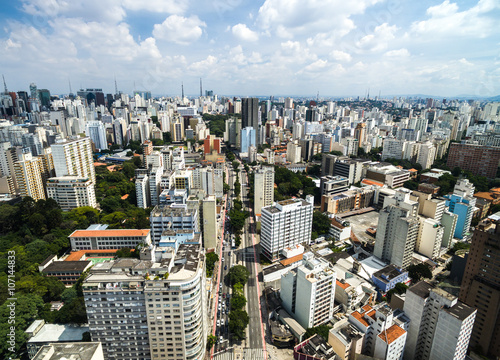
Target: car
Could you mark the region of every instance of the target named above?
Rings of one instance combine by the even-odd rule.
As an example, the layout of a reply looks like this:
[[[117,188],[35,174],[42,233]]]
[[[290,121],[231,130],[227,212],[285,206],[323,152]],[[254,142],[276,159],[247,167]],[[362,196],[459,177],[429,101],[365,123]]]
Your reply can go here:
[[[219,312],[222,308],[221,304],[219,302],[218,307]]]
[[[218,328],[219,327],[221,322],[220,321],[218,318],[217,323]]]
[[[225,305],[225,302],[222,302],[222,306],[224,309]]]
[[[226,293],[223,293],[222,296],[224,299],[226,297]]]
[[[227,265],[225,265],[224,270],[227,270]]]
[[[224,262],[224,257],[222,257],[222,262]]]
[[[223,325],[224,327],[224,319],[221,319],[221,323],[220,321],[222,327]]]
[[[219,339],[219,342],[223,342],[224,340],[222,334]]]
[[[222,289],[222,285],[223,286],[221,281],[220,285],[220,289]]]

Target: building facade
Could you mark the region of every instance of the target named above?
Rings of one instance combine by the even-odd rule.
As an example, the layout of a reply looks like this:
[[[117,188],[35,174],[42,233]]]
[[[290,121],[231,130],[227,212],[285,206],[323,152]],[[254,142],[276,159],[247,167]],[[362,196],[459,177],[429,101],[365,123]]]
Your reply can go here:
[[[63,176],[61,177],[56,177],[48,179],[47,184],[47,192],[48,198],[53,198],[59,205],[63,211],[68,211],[79,207],[86,206],[97,208],[97,203],[95,193],[94,185],[88,178],[84,178],[72,176]]]

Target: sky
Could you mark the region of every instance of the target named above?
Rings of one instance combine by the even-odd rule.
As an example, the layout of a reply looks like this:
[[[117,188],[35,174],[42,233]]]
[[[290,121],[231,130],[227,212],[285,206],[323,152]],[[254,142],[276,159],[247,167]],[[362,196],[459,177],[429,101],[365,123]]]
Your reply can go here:
[[[500,94],[500,0],[459,1],[367,0],[211,0],[1,0],[0,21],[0,72],[4,75],[9,91],[27,90],[32,82],[54,94],[68,94],[70,83],[73,92],[80,88],[102,88],[105,93],[114,93],[114,78],[120,91],[131,94],[134,90],[147,90],[157,95],[180,95],[182,83],[186,95],[198,95],[202,77],[203,89],[222,95],[255,96],[361,96],[421,94],[450,97],[464,95],[489,98]]]

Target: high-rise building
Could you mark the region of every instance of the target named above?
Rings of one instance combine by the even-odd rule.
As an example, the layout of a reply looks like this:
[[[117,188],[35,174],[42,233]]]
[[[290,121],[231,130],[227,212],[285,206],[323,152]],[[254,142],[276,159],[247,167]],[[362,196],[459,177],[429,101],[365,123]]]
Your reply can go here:
[[[450,143],[449,152],[447,161],[447,165],[451,170],[455,167],[459,167],[463,170],[471,171],[475,176],[484,176],[488,178],[495,178],[500,160],[500,147],[486,146],[464,143]]]
[[[154,207],[150,214],[151,234],[152,240],[154,244],[158,244],[164,230],[192,230],[195,232],[199,232],[199,213],[197,209],[188,207],[186,205],[168,206],[163,206],[159,205]]]
[[[484,220],[475,228],[460,290],[459,299],[465,303],[478,309],[477,316],[471,339],[471,347],[480,348],[484,354],[493,357],[500,357],[500,239],[500,223]]]
[[[309,243],[311,236],[313,205],[310,203],[301,199],[292,199],[288,200],[280,201],[271,206],[262,208],[261,213],[261,237],[260,241],[262,253],[270,260],[275,261],[279,259],[279,254],[283,249],[297,245],[303,242]]]
[[[366,140],[366,123],[358,123],[356,127],[354,133],[354,137],[358,140],[358,144],[360,148],[362,145]]]
[[[251,146],[256,146],[256,142],[255,129],[252,127],[246,127],[242,129],[241,128],[240,145],[240,152],[243,153],[248,153],[248,148]]]
[[[400,268],[406,269],[410,264],[418,234],[419,228],[419,223],[417,215],[418,209],[418,202],[410,200],[410,196],[409,192],[403,191],[397,191],[393,197],[386,197],[384,201],[384,208],[380,212],[375,242],[374,255],[383,260],[395,265]]]
[[[106,133],[104,125],[101,121],[88,121],[86,124],[86,129],[85,133],[91,140],[94,144],[97,149],[104,150],[108,149],[106,137]]]
[[[301,146],[296,143],[296,142],[292,141],[287,144],[286,159],[289,162],[293,164],[301,162],[302,158],[301,157]]]
[[[218,236],[218,227],[216,207],[217,207],[216,197],[212,195],[208,195],[202,202],[202,215],[203,217],[202,224],[204,248],[207,249],[212,249],[216,248]]]
[[[56,177],[71,175],[85,178],[89,178],[94,185],[96,184],[95,169],[93,164],[93,160],[91,142],[90,138],[85,137],[58,143],[56,143],[51,146],[54,163]]]
[[[382,160],[384,161],[389,158],[400,159],[402,158],[405,140],[400,140],[393,138],[387,138],[383,141]]]
[[[258,144],[258,140],[257,136],[259,129],[259,124],[260,126],[259,119],[260,115],[259,114],[259,100],[256,98],[242,98],[242,128],[253,127],[255,131],[255,143]]]
[[[254,172],[254,211],[256,216],[260,216],[262,207],[272,206],[274,199],[274,166],[263,166]]]
[[[336,274],[330,262],[322,258],[315,258],[311,252],[304,254],[304,264],[296,268],[281,276],[281,286],[280,295],[283,306],[304,328],[311,328],[322,324],[332,319],[333,315],[335,292]]]
[[[427,169],[431,168],[431,167],[434,162],[436,153],[436,149],[432,143],[430,142],[424,142],[426,143],[419,144],[418,157],[417,155],[416,163],[420,164],[421,165],[423,169]]]
[[[42,178],[43,166],[41,157],[33,157],[30,152],[23,155],[23,160],[14,163],[14,168],[16,180],[20,194],[23,197],[29,196],[35,200],[45,200],[46,196],[45,195],[44,184]]]
[[[164,247],[157,249],[146,249],[145,260],[131,259],[124,259],[98,264],[91,269],[90,274],[83,283],[83,292],[91,336],[94,341],[101,341],[106,359],[127,360],[151,360],[164,358],[193,360],[204,358],[206,345],[207,323],[207,311],[205,291],[205,268],[204,253],[200,244],[181,244],[176,252],[174,247]]]
[[[63,211],[68,211],[79,207],[86,206],[96,208],[97,204],[94,187],[90,179],[72,176],[65,176],[61,177],[57,177],[49,178],[47,182],[47,197],[55,200],[59,205]]]
[[[454,237],[462,239],[469,231],[477,199],[473,197],[474,187],[467,179],[460,179],[455,186],[453,194],[444,196],[446,199],[446,205],[448,206],[451,213],[458,215],[457,223],[455,228]]]
[[[204,140],[204,154],[210,154],[214,151],[218,154],[222,153],[221,152],[221,138],[218,138],[213,135],[208,135]]]
[[[404,312],[410,319],[407,340],[403,357],[410,360],[445,359],[452,359],[461,360],[465,358],[477,310],[457,300],[457,298],[440,288],[434,288],[428,283],[422,280],[408,289],[404,305]]]

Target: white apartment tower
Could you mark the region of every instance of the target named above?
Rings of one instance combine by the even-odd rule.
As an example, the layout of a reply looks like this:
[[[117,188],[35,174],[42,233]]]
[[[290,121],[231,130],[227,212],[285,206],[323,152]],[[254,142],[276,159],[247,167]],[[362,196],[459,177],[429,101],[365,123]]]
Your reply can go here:
[[[253,173],[255,174],[254,182],[255,186],[254,195],[254,211],[257,216],[260,216],[262,207],[272,206],[274,199],[274,166],[263,166]]]
[[[205,354],[207,327],[207,311],[205,289],[205,265],[203,249],[200,244],[182,244],[176,252],[170,247],[160,248],[146,260],[124,259],[99,264],[93,267],[83,286],[83,291],[90,331],[93,341],[102,342],[105,359],[127,360],[184,359],[190,360],[203,359]]]
[[[59,205],[63,211],[68,211],[80,207],[87,206],[95,208],[97,207],[97,203],[95,194],[94,185],[88,178],[83,178],[72,176],[65,176],[61,177],[57,177],[49,178],[47,182],[47,192],[48,198],[53,198]]]
[[[95,169],[93,163],[92,148],[90,138],[86,137],[53,144],[51,147],[56,177],[71,175],[85,178],[89,178],[94,185],[96,184]]]
[[[404,357],[409,360],[425,360],[429,359],[438,360],[448,359],[461,360],[465,358],[477,310],[458,301],[456,297],[439,288],[434,288],[427,282],[421,281],[408,289],[404,305],[404,312],[410,319],[408,334]]]
[[[87,136],[89,136],[91,140],[94,144],[97,149],[104,149],[104,150],[108,149],[106,137],[106,132],[104,124],[100,121],[88,121],[86,124],[86,128],[85,132]]]
[[[290,199],[288,200],[280,201],[271,206],[262,208],[261,215],[261,237],[260,241],[262,253],[269,259],[273,261],[278,260],[280,251],[286,248],[294,246],[303,242],[309,243],[311,236],[313,209],[313,205],[310,203],[301,199]]]
[[[321,258],[315,258],[311,252],[304,254],[304,264],[286,274],[282,275],[280,296],[284,307],[304,328],[311,328],[322,324],[330,320],[333,316],[334,301],[335,295],[336,273],[329,262]]]
[[[418,234],[419,228],[419,221],[417,216],[418,210],[418,202],[410,200],[410,191],[398,190],[393,197],[388,197],[384,199],[384,208],[380,212],[374,251],[375,256],[400,268],[406,269],[410,264]]]
[[[151,205],[150,196],[149,178],[147,174],[138,174],[136,178],[135,186],[136,190],[137,206],[140,208],[146,208]]]

